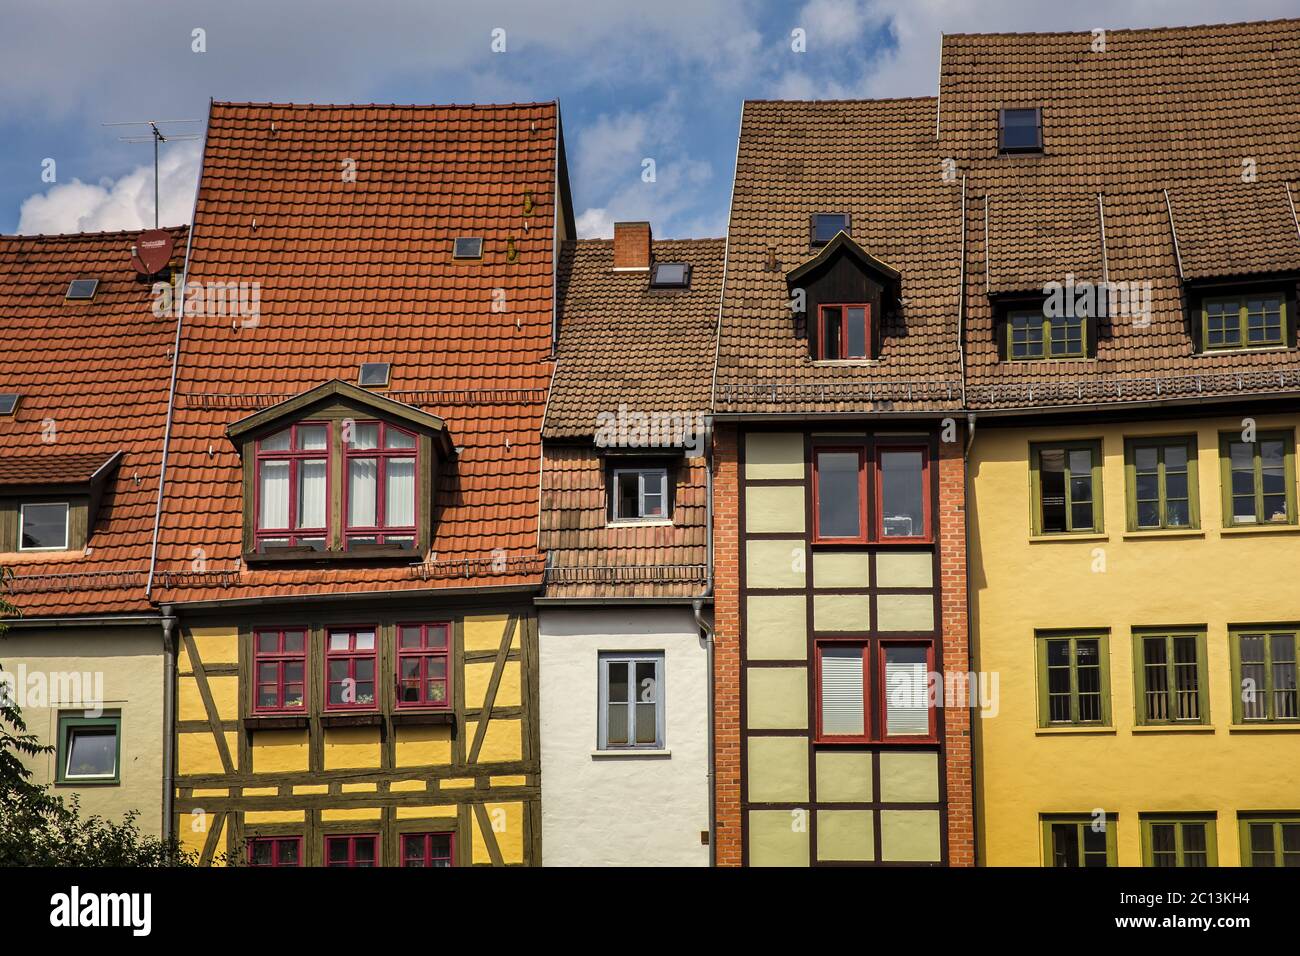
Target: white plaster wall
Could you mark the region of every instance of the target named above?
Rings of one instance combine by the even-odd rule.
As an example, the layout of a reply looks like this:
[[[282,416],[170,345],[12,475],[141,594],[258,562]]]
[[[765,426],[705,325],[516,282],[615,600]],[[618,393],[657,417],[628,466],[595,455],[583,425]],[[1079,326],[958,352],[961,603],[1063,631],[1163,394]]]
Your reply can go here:
[[[708,733],[706,651],[689,607],[593,608],[589,607],[540,610],[540,685],[543,864],[547,866],[708,866],[708,850],[699,836],[708,829]],[[598,695],[598,651],[664,651],[665,745],[669,756],[592,756],[597,747]]]

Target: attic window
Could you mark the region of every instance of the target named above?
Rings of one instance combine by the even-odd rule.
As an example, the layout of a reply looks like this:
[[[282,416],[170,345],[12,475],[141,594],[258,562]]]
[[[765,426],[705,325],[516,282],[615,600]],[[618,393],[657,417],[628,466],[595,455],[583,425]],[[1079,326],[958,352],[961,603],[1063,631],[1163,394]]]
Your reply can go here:
[[[482,259],[483,241],[482,237],[456,237],[453,243],[453,259]]]
[[[389,383],[391,364],[386,362],[369,362],[360,364],[358,384],[363,387],[386,387]]]
[[[0,395],[0,415],[8,416],[14,414],[17,405],[20,397],[19,393],[5,393]]]
[[[99,279],[75,279],[70,282],[66,295],[66,300],[93,300],[96,293]]]
[[[690,282],[691,268],[689,264],[683,263],[667,262],[663,263],[656,263],[652,268],[650,287],[665,288],[687,288]]]
[[[837,233],[844,231],[847,235],[850,231],[850,216],[846,213],[829,214],[825,212],[812,215],[811,230],[811,244],[815,246],[825,244],[831,241]]]
[[[1041,108],[1029,108],[1003,109],[999,115],[999,150],[1004,153],[1031,152],[1042,152]]]

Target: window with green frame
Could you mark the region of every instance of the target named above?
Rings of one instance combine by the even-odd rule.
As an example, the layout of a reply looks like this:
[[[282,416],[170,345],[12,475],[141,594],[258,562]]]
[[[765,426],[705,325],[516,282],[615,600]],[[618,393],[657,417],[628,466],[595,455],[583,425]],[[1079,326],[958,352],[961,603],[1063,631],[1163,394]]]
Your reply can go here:
[[[1258,432],[1254,441],[1244,441],[1238,432],[1222,433],[1220,437],[1221,474],[1223,495],[1224,519],[1225,526],[1241,526],[1296,523],[1294,432],[1289,431]]]
[[[1134,672],[1138,725],[1179,724],[1205,724],[1209,718],[1205,633],[1204,629],[1180,629],[1171,631],[1134,632]]]
[[[1179,867],[1198,868],[1217,866],[1216,818],[1212,815],[1161,815],[1141,816],[1143,865],[1147,867]]]
[[[1101,483],[1101,446],[1098,440],[1031,445],[1030,465],[1033,502],[1033,531],[1035,535],[1099,532],[1103,530]]]
[[[1190,436],[1150,438],[1130,438],[1125,441],[1125,462],[1128,531],[1199,528],[1196,439]]]
[[[1286,297],[1278,291],[1258,294],[1204,298],[1201,304],[1202,349],[1207,352],[1230,349],[1281,347],[1287,344]]]
[[[1080,316],[1049,316],[1042,307],[1026,309],[1013,309],[1006,312],[1004,357],[1011,360],[1032,360],[1078,358],[1086,358],[1085,318]]]
[[[57,753],[56,782],[62,784],[89,785],[116,784],[120,782],[121,714],[103,715],[99,717],[85,717],[83,710],[59,714]]]
[[[1036,646],[1039,683],[1039,726],[1109,726],[1111,717],[1110,710],[1108,636],[1104,633],[1069,634],[1056,632],[1036,634]]]
[[[1300,867],[1300,814],[1256,814],[1239,816],[1241,836],[1240,842],[1243,867]]]
[[[1297,629],[1243,628],[1234,630],[1229,634],[1234,685],[1233,714],[1235,723],[1300,722],[1297,694]]]
[[[1044,865],[1050,867],[1113,867],[1117,865],[1116,833],[1117,819],[1115,814],[1096,816],[1085,814],[1046,814],[1041,817],[1043,831]]]

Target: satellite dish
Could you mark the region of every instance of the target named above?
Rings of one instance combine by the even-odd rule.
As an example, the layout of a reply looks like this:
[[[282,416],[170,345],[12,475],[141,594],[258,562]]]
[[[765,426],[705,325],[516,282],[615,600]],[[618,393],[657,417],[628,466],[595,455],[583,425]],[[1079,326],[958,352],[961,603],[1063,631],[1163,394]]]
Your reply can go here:
[[[142,232],[133,246],[132,265],[140,275],[151,276],[161,272],[170,262],[174,249],[174,239],[168,231],[155,229]]]

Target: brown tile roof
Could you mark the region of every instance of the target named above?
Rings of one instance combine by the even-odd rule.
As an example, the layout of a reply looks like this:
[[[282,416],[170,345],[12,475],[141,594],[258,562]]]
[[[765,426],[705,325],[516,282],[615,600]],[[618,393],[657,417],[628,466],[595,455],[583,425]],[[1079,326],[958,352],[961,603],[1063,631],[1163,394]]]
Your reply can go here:
[[[613,271],[613,242],[605,240],[566,241],[561,254],[558,284],[560,333],[557,368],[548,406],[544,434],[546,438],[594,436],[601,412],[617,413],[621,404],[631,411],[703,415],[708,409],[725,239],[655,241],[651,249],[656,262],[687,262],[692,268],[689,290],[651,289],[647,272]]]
[[[859,411],[961,406],[957,336],[961,234],[961,183],[945,179],[934,137],[935,99],[827,102],[745,102],[732,203],[714,405],[716,413]],[[816,212],[850,212],[853,239],[868,253],[900,271],[902,306],[884,325],[880,359],[866,366],[831,366],[811,361],[802,322],[792,318],[785,274],[809,258],[809,217]],[[774,247],[778,269],[768,270],[769,249]]]
[[[1107,31],[1104,52],[1094,51],[1092,33],[945,36],[943,45],[938,150],[964,173],[972,212],[988,197],[991,216],[988,251],[982,222],[973,212],[967,219],[966,345],[967,401],[973,408],[1076,404],[1294,390],[1300,385],[1300,349],[1217,355],[1195,355],[1187,327],[1169,209],[1172,213],[1188,280],[1300,270],[1300,245],[1285,184],[1300,181],[1300,20],[1165,29]],[[984,273],[987,260],[993,292],[1046,277],[1064,281],[1066,271],[1094,281],[1103,277],[1099,264],[1085,262],[1096,227],[1083,227],[1100,193],[1104,207],[1106,267],[1110,281],[1150,284],[1150,316],[1113,317],[1100,323],[1096,359],[1045,363],[999,361]],[[998,109],[1042,106],[1043,154],[997,154]],[[1025,242],[1059,211],[1059,226],[1075,223],[1079,228]],[[1003,221],[999,212],[1027,205],[1039,209]]]
[[[14,416],[0,416],[0,474],[8,485],[83,483],[118,451],[124,454],[103,494],[87,553],[17,553],[0,555],[0,565],[14,570],[11,600],[29,617],[148,611],[144,588],[151,545],[175,329],[174,318],[154,316],[152,284],[136,276],[129,259],[138,231],[54,236],[0,236],[0,319],[5,327],[6,356],[0,367],[0,392],[22,394]],[[76,277],[100,279],[93,301],[64,301],[69,282]],[[180,227],[170,230],[177,244],[172,266],[182,263],[187,230]]]
[[[681,597],[701,594],[706,584],[707,538],[707,506],[706,457],[682,458],[678,466],[673,523],[669,525],[607,525],[605,458],[588,445],[564,445],[548,442],[544,450],[542,546],[549,552],[550,567],[547,572],[546,597]]]
[[[692,266],[690,290],[651,289],[647,272],[613,272],[613,242],[589,239],[564,244],[559,277],[560,336],[557,367],[546,418],[543,481],[542,547],[548,551],[547,597],[676,597],[697,595],[704,589],[707,552],[705,458],[684,459],[678,470],[673,525],[607,525],[605,455],[593,445],[601,413],[665,413],[662,423],[674,432],[676,421],[699,426],[708,409],[725,242],[719,239],[654,241],[651,252],[657,262],[686,262]]]
[[[987,199],[988,244],[989,250],[986,262],[987,292],[991,294],[1028,292],[1042,289],[1045,282],[1062,281],[1068,273],[1081,278],[1100,279],[1103,273],[1103,250],[1100,213],[1097,197],[1079,193],[1038,195],[1030,193],[1009,195],[1000,193]]]
[[[262,315],[255,327],[234,329],[230,317],[186,317],[159,556],[159,599],[182,601],[304,593],[539,583],[542,559],[537,549],[541,420],[550,376],[556,200],[558,108],[550,103],[502,106],[334,106],[213,104],[195,217],[190,282],[260,282]],[[433,546],[423,566],[242,569],[240,460],[223,432],[229,422],[334,378],[354,382],[361,361],[392,362],[389,397],[443,418],[461,455],[437,493]],[[452,238],[483,236],[483,260],[452,261]],[[355,162],[355,182],[342,175]]]

